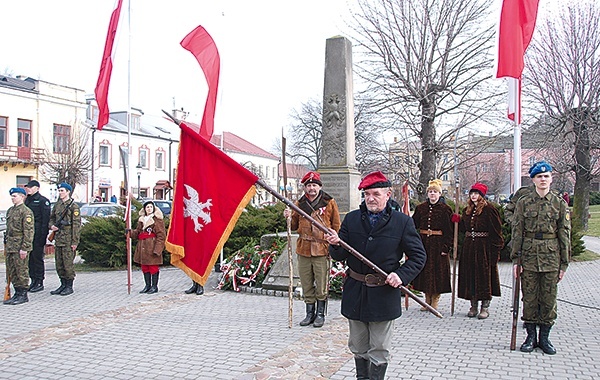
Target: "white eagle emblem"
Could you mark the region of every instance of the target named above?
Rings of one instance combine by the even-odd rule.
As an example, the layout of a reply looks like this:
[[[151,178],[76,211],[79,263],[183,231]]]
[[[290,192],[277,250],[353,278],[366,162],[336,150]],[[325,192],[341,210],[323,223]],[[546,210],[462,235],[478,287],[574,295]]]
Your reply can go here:
[[[184,197],[183,199],[184,205],[184,218],[189,217],[193,220],[195,232],[201,231],[203,226],[211,222],[210,208],[212,205],[212,199],[208,199],[207,201],[203,203],[199,202],[199,198],[198,193],[194,188],[186,184],[184,184],[185,187],[189,196],[189,199]],[[199,219],[200,219],[206,224],[201,224]]]

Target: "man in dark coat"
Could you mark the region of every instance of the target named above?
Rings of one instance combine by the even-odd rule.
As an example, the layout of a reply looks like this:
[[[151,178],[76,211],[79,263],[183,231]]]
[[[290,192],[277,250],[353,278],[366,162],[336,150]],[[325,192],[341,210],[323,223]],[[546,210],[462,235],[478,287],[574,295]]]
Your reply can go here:
[[[36,180],[31,180],[25,185],[25,189],[28,194],[24,204],[31,209],[34,215],[35,225],[35,232],[33,245],[33,249],[29,256],[29,275],[31,279],[31,284],[29,288],[29,292],[38,292],[44,289],[43,281],[45,277],[44,254],[44,249],[48,234],[49,228],[48,224],[50,219],[51,207],[49,200],[39,193],[40,183]]]
[[[326,238],[330,244],[330,256],[336,260],[345,260],[349,268],[342,294],[342,313],[349,321],[349,338],[348,345],[355,358],[357,379],[383,379],[390,359],[390,351],[395,319],[401,316],[401,296],[400,285],[410,283],[424,267],[426,260],[426,254],[420,237],[410,217],[392,209],[388,202],[391,194],[391,182],[380,172],[374,172],[367,175],[360,183],[359,190],[364,190],[364,200],[359,209],[347,214],[342,224],[339,235],[332,229]],[[338,245],[342,239],[389,275],[383,277]],[[409,258],[400,266],[405,252]]]

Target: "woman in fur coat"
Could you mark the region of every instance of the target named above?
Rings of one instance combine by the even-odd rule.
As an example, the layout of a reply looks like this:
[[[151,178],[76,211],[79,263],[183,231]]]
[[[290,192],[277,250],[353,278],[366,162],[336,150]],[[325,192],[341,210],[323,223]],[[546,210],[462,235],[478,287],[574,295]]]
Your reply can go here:
[[[471,306],[467,316],[483,319],[489,317],[489,307],[492,296],[501,296],[498,269],[498,263],[500,256],[500,251],[504,244],[499,213],[493,205],[486,201],[484,197],[487,191],[487,186],[481,183],[475,183],[470,190],[468,204],[461,217],[459,226],[461,232],[465,233],[464,243],[459,262],[458,291],[458,298],[470,300]],[[478,314],[478,304],[481,300],[481,309]]]
[[[144,202],[139,218],[136,229],[131,231],[131,237],[138,240],[133,258],[134,262],[140,265],[144,276],[145,286],[140,292],[150,294],[158,292],[159,267],[163,262],[163,251],[165,246],[166,234],[162,212],[152,201]]]
[[[427,260],[423,269],[417,277],[412,282],[413,288],[425,293],[427,303],[437,310],[441,293],[451,293],[450,263],[449,256],[453,243],[453,237],[454,227],[451,221],[452,209],[440,199],[442,191],[442,180],[434,179],[429,182],[427,190],[427,200],[417,206],[413,215],[415,226],[420,235],[427,254]],[[422,311],[428,311],[423,306]]]

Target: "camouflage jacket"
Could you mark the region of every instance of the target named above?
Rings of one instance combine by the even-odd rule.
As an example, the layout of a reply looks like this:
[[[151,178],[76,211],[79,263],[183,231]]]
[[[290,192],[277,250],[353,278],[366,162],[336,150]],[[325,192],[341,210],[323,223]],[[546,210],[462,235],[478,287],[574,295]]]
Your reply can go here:
[[[34,223],[34,216],[32,211],[24,204],[13,206],[7,210],[6,218],[5,245],[5,252],[10,253],[16,253],[21,250],[29,252],[33,250],[33,242],[35,230]]]
[[[536,272],[548,272],[561,270],[565,271],[568,266],[571,246],[570,235],[571,227],[569,210],[565,200],[551,192],[541,198],[535,191],[521,197],[517,202],[512,221],[512,247],[511,258],[515,264],[520,253],[522,260],[523,269]]]
[[[65,246],[78,245],[80,240],[81,218],[79,207],[71,198],[64,202],[59,198],[52,210],[50,217],[49,227],[55,225],[60,229],[56,232],[55,239],[55,246]],[[66,215],[61,220],[62,214]],[[68,211],[64,211],[68,206]]]

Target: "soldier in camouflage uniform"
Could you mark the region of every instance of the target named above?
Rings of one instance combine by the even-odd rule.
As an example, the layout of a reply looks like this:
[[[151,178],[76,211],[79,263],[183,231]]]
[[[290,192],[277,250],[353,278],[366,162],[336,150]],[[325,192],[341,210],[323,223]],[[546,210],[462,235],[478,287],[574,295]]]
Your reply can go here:
[[[517,202],[512,222],[512,237],[513,241],[511,256],[514,266],[514,276],[520,271],[523,297],[523,319],[527,332],[527,338],[519,350],[530,353],[535,347],[539,347],[547,354],[552,355],[557,352],[549,340],[549,334],[557,316],[557,284],[563,277],[568,266],[570,250],[570,215],[566,201],[549,190],[552,180],[552,167],[545,161],[536,162],[530,169],[529,173],[535,185],[535,191],[521,197]],[[539,324],[540,330],[538,339],[536,329]],[[517,266],[519,257],[521,258],[522,266]]]
[[[3,302],[5,304],[16,305],[28,302],[27,292],[29,283],[28,262],[28,254],[33,250],[34,226],[34,218],[33,213],[24,203],[26,196],[26,191],[22,188],[11,188],[9,192],[14,205],[7,210],[6,218],[7,220],[4,241],[5,247],[6,272],[15,289],[15,292],[13,297]]]
[[[50,229],[56,233],[55,238],[55,264],[57,273],[61,281],[60,287],[50,293],[54,295],[57,294],[64,296],[69,295],[73,293],[73,283],[75,275],[74,268],[74,261],[76,249],[80,239],[81,218],[79,207],[70,197],[72,187],[66,183],[59,183],[58,189],[59,198],[52,210],[49,223]]]

